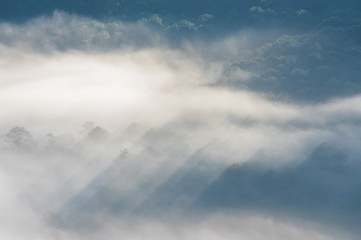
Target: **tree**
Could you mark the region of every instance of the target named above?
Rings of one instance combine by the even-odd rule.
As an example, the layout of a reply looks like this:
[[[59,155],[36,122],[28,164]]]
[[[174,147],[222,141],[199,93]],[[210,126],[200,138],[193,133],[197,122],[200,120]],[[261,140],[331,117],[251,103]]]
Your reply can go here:
[[[30,148],[35,146],[35,141],[32,136],[30,132],[23,127],[20,127],[19,126],[12,128],[6,135],[6,140],[16,147],[26,149],[30,149]]]

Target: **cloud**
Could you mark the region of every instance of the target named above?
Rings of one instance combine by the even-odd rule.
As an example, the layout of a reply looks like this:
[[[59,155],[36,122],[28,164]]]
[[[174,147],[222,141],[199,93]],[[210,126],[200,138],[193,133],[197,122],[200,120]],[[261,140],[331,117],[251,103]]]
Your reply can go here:
[[[263,13],[264,11],[262,7],[258,6],[254,6],[250,8],[249,11],[259,13]]]
[[[152,15],[150,18],[144,18],[140,20],[138,20],[142,23],[155,23],[161,26],[163,26],[163,21],[161,17],[157,14]]]
[[[346,49],[359,45],[358,40],[352,37],[349,38],[344,36],[346,29],[340,28],[335,29],[330,26],[324,26],[318,31],[292,35],[283,35],[258,47],[249,55],[240,56],[239,60],[236,60],[229,66],[253,73],[251,80],[246,84],[242,81],[235,80],[229,86],[243,88],[245,86],[254,90],[259,90],[263,92],[267,92],[271,95],[285,95],[287,100],[287,98],[298,101],[324,101],[336,97],[341,97],[360,93],[356,83],[358,78],[358,64],[353,57]],[[344,59],[343,64],[335,64],[336,59]],[[345,45],[338,45],[335,41],[340,41],[345,43]],[[226,83],[218,82],[223,85],[227,85],[230,83]]]
[[[247,164],[259,160],[261,166],[275,168],[302,164],[316,146],[324,142],[340,147],[352,158],[359,159],[359,128],[361,112],[355,107],[361,103],[360,95],[312,104],[280,101],[251,86],[257,77],[264,78],[272,74],[285,73],[282,66],[288,66],[290,75],[300,77],[312,75],[312,71],[298,62],[303,57],[307,59],[327,56],[322,45],[314,42],[320,38],[311,34],[278,36],[277,31],[267,32],[241,31],[231,36],[207,41],[189,40],[175,47],[158,32],[142,25],[117,22],[107,23],[64,13],[56,12],[50,17],[41,17],[22,24],[1,23],[0,92],[0,151],[3,158],[0,162],[1,196],[1,211],[17,213],[4,215],[0,221],[8,223],[1,228],[1,234],[14,239],[37,238],[50,239],[56,236],[61,239],[77,239],[125,236],[136,239],[153,238],[212,239],[269,239],[271,231],[274,239],[290,238],[339,239],[321,227],[310,227],[302,220],[289,223],[276,216],[267,217],[265,212],[228,214],[224,212],[206,214],[194,219],[189,212],[197,198],[232,164]],[[308,47],[313,47],[307,54],[317,54],[308,57],[296,55]],[[95,227],[91,237],[80,230]],[[245,88],[235,88],[235,83],[243,83]],[[245,66],[261,65],[260,70]],[[291,214],[286,220],[298,217]],[[188,22],[182,22],[187,26],[195,26]]]
[[[304,15],[308,13],[308,11],[304,9],[299,9],[301,10],[297,10],[297,15],[299,16]]]
[[[72,50],[102,50],[118,48],[128,48],[132,46],[148,46],[159,43],[160,37],[157,33],[151,31],[142,24],[128,23],[124,23],[119,21],[107,22],[100,22],[100,21],[69,14],[63,12],[55,11],[51,17],[38,17],[21,25],[5,23],[0,24],[1,33],[1,40],[2,48],[7,47],[14,47],[18,49],[34,51],[48,52]],[[157,15],[154,15],[152,19],[158,21]]]
[[[202,22],[206,22],[209,21],[215,17],[213,15],[208,13],[205,13],[199,16],[199,18],[200,18]]]

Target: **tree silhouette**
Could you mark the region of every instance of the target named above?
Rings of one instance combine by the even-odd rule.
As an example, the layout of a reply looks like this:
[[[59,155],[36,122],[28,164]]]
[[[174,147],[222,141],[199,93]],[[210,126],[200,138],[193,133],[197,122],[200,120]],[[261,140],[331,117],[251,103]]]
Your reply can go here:
[[[24,149],[29,149],[35,146],[35,141],[32,136],[30,132],[23,127],[20,127],[19,126],[12,128],[6,135],[6,140],[12,144],[13,146]]]

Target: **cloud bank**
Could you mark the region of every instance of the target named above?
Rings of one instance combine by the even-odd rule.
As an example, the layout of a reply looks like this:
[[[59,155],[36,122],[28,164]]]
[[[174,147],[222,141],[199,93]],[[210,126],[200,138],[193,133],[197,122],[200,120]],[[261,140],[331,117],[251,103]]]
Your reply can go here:
[[[348,95],[310,104],[304,101],[282,101],[263,89],[257,88],[257,81],[265,81],[266,76],[279,78],[279,70],[290,75],[305,76],[311,73],[301,67],[282,68],[297,61],[305,63],[309,56],[304,60],[292,57],[319,36],[278,36],[277,29],[273,33],[245,31],[209,42],[190,40],[175,47],[168,43],[162,34],[141,24],[128,24],[120,22],[107,23],[58,12],[51,17],[42,17],[20,24],[1,23],[0,40],[0,103],[1,199],[1,236],[13,239],[87,239],[91,238],[166,239],[326,239],[353,238],[352,233],[358,229],[336,225],[335,231],[329,231],[328,221],[324,221],[321,212],[319,220],[308,214],[300,219],[296,207],[280,216],[256,205],[256,210],[240,203],[235,214],[228,213],[228,199],[223,199],[218,205],[212,202],[212,197],[205,198],[217,211],[201,208],[194,210],[230,170],[233,164],[240,167],[255,164],[255,173],[249,178],[262,179],[273,169],[294,169],[311,161],[309,157],[320,144],[336,146],[352,160],[355,171],[359,170],[360,117],[361,111],[356,108],[361,102],[361,95]],[[238,193],[232,189],[244,184],[257,194],[250,202],[269,197],[264,189],[270,187],[279,193],[277,184],[249,184],[236,181],[237,186],[225,184],[225,188],[236,194],[232,200],[253,195],[248,192]],[[337,179],[332,174],[325,177],[325,188],[348,199],[346,193],[330,187]],[[358,191],[358,177],[344,181],[356,186],[351,191]],[[293,203],[287,196],[279,200],[273,210],[277,211],[283,201]],[[266,35],[272,43],[251,41]],[[274,56],[276,62],[278,66],[268,66],[268,56]],[[307,177],[310,172],[306,169],[298,172],[300,178]],[[313,52],[312,58],[322,57],[321,53]],[[320,205],[324,199],[311,198]],[[308,190],[312,183],[300,186]],[[310,181],[320,173],[315,170]],[[307,220],[316,222],[309,227]],[[91,228],[91,237],[86,233]],[[243,60],[249,56],[249,63]],[[340,213],[348,215],[347,210]]]

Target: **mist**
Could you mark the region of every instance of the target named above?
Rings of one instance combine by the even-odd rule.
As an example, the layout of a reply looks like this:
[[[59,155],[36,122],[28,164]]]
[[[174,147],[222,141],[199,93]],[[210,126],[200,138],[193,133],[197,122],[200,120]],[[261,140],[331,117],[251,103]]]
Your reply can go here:
[[[226,177],[230,167],[250,164],[260,171],[294,169],[308,161],[319,146],[337,146],[338,151],[346,154],[352,168],[360,170],[360,125],[361,110],[355,107],[361,104],[361,95],[353,93],[348,95],[330,95],[320,101],[308,101],[278,97],[277,93],[254,87],[268,66],[257,68],[241,68],[242,59],[250,57],[260,61],[252,51],[258,52],[267,41],[283,39],[280,29],[256,31],[242,30],[215,40],[185,40],[174,47],[163,32],[140,23],[104,22],[56,11],[52,16],[39,17],[20,24],[0,23],[0,196],[1,200],[0,237],[8,239],[164,239],[337,239],[355,239],[357,216],[348,218],[350,226],[327,221],[321,211],[319,220],[311,214],[301,215],[295,208],[291,211],[265,208],[245,205],[228,205],[227,199],[218,204],[212,188]],[[359,199],[360,177],[353,177],[344,181],[351,186],[352,194],[340,192],[338,188],[329,187],[339,178],[327,174],[324,188],[342,196],[346,203]],[[254,189],[258,200],[265,196],[266,184]],[[322,205],[321,199],[306,195],[307,199]],[[300,179],[308,178],[307,174],[300,172]],[[312,188],[312,182],[304,188]],[[350,215],[347,211],[339,213]],[[355,209],[360,209],[355,202]]]

